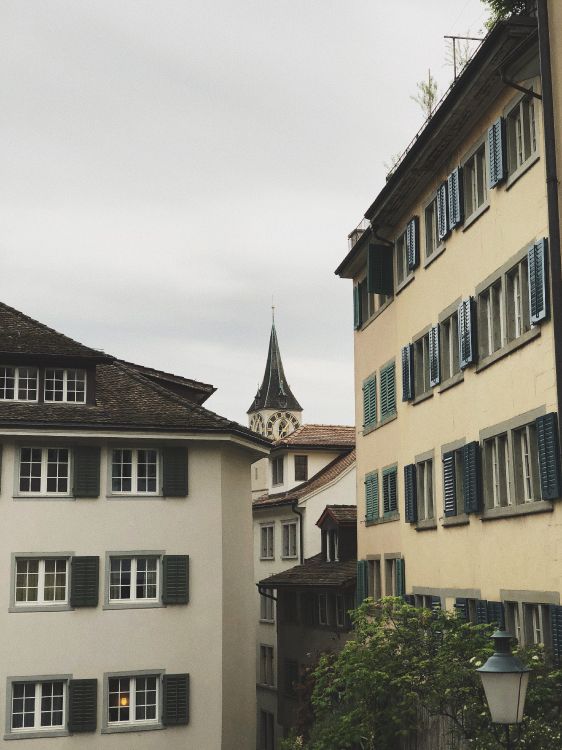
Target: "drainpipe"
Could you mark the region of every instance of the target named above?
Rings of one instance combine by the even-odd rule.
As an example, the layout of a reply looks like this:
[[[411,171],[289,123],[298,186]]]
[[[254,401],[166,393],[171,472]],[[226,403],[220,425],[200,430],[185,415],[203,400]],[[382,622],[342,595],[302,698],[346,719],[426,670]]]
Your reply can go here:
[[[298,500],[291,504],[291,511],[296,514],[299,518],[299,551],[300,563],[303,564],[304,562],[304,540],[303,519],[303,515],[302,511],[298,510]]]
[[[548,11],[547,0],[538,0],[537,7],[539,50],[540,69],[542,85],[547,200],[549,237],[550,277],[552,304],[551,318],[553,324],[557,398],[558,412],[562,407],[562,284],[560,238],[560,227],[557,168],[556,159],[555,122],[553,100]]]

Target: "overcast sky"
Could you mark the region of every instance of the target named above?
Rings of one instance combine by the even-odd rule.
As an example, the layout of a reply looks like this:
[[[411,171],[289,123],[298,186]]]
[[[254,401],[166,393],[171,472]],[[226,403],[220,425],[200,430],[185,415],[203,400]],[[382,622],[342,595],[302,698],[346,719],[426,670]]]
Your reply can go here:
[[[424,118],[410,96],[430,67],[444,92],[453,74],[445,63],[445,34],[478,34],[486,14],[478,0],[81,0],[0,1],[0,299],[84,343],[133,361],[215,384],[219,391],[207,402],[210,409],[245,423],[247,411],[263,373],[270,331],[272,295],[276,309],[276,325],[287,378],[308,422],[353,423],[352,286],[332,273],[347,251],[347,237],[384,183],[387,163],[408,144]]]

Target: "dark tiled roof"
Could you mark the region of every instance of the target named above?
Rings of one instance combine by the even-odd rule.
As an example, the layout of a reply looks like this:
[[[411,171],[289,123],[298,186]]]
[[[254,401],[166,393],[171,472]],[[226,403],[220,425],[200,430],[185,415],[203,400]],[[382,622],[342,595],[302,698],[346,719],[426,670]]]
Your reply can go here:
[[[343,562],[326,562],[322,559],[322,555],[318,554],[299,565],[269,577],[260,581],[258,585],[272,588],[289,586],[302,587],[310,586],[319,587],[340,587],[352,584],[356,581],[356,568],[357,564],[355,560],[351,560]]]
[[[248,411],[249,413],[265,409],[276,409],[294,411],[302,411],[302,408],[292,393],[284,373],[276,331],[274,323],[271,330],[267,362],[262,383],[258,390],[253,402]]]
[[[355,447],[356,437],[355,427],[351,426],[336,425],[304,424],[298,428],[288,436],[275,441],[274,445],[274,449],[280,449],[294,447],[325,447],[337,449],[350,448]]]
[[[266,494],[256,498],[253,502],[253,506],[254,510],[282,505],[290,504],[330,483],[355,463],[356,452],[354,448],[350,453],[339,456],[321,470],[309,480],[286,492],[273,494]]]
[[[51,357],[67,357],[86,358],[93,361],[111,360],[112,358],[100,351],[83,345],[5,304],[0,302],[0,354],[4,356],[12,354],[19,355],[37,355]]]
[[[168,389],[172,392],[185,397],[201,406],[217,389],[212,385],[160,370],[120,360],[121,363],[138,372],[145,377],[154,382]]]
[[[356,505],[327,505],[317,523],[318,527],[328,515],[337,523],[341,525],[345,525],[356,524],[357,518],[357,510]]]

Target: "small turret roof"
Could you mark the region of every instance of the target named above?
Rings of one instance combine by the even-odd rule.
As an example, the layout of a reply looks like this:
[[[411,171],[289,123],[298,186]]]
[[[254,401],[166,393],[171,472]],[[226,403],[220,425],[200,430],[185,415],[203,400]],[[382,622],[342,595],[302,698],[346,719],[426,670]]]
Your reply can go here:
[[[265,409],[277,409],[293,411],[302,411],[302,408],[292,393],[284,373],[275,326],[273,322],[270,338],[267,362],[262,383],[248,411],[250,413]]]

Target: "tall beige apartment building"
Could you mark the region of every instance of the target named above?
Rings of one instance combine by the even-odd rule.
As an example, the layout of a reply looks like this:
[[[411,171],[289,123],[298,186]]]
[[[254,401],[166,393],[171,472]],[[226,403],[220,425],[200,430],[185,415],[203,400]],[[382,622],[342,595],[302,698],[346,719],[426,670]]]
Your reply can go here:
[[[418,606],[457,608],[472,622],[502,622],[523,643],[543,642],[561,655],[562,527],[559,416],[562,388],[562,280],[560,272],[560,199],[557,193],[562,159],[562,3],[539,0],[536,13],[499,23],[491,31],[390,175],[350,239],[350,249],[336,273],[353,281],[355,321],[355,378],[357,427],[358,569],[360,596],[401,594]]]

